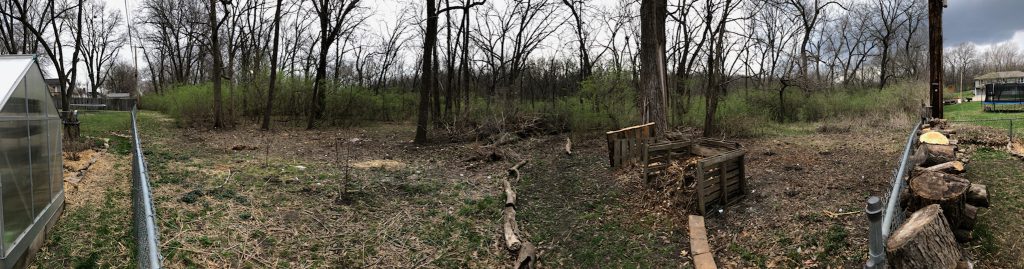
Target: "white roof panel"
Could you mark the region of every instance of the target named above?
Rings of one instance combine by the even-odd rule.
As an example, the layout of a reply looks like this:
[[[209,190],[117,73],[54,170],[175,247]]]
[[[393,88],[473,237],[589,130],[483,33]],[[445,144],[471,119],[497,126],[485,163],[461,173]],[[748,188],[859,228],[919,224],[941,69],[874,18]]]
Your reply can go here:
[[[10,96],[14,89],[20,82],[29,68],[35,63],[35,56],[31,55],[0,55],[0,105],[4,104]]]

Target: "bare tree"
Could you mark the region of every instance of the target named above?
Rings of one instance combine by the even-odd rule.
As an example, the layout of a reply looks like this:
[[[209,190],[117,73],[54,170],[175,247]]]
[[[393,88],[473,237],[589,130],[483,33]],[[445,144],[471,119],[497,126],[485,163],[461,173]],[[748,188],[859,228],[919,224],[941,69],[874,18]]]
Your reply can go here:
[[[123,34],[117,30],[122,24],[122,18],[119,12],[112,10],[108,13],[104,2],[98,2],[94,0],[89,0],[84,3],[84,11],[91,15],[84,17],[84,27],[79,30],[83,32],[83,37],[81,49],[83,53],[83,60],[85,64],[89,81],[89,88],[93,98],[97,97],[99,87],[103,85],[108,75],[108,68],[113,62],[119,50],[127,42]]]
[[[312,129],[316,120],[322,117],[325,104],[325,100],[324,80],[327,70],[327,60],[331,45],[338,39],[342,32],[353,29],[361,19],[354,20],[350,20],[349,16],[359,5],[360,0],[315,0],[313,6],[319,22],[320,37],[319,50],[316,67],[316,76],[314,80],[312,95],[313,100],[311,106],[306,128]]]
[[[281,19],[281,12],[282,0],[278,0],[276,1],[273,25],[273,37],[272,54],[270,58],[270,75],[266,102],[261,129],[266,130],[270,130],[270,120],[271,116],[277,77],[278,67],[278,60],[279,38]]]

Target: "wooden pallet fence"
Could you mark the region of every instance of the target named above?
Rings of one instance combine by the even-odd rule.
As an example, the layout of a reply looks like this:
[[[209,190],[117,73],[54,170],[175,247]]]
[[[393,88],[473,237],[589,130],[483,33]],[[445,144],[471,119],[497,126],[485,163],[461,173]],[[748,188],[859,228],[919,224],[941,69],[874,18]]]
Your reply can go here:
[[[615,168],[623,166],[631,163],[640,157],[641,153],[642,147],[653,140],[656,135],[653,128],[654,122],[625,128],[619,130],[606,132],[606,136],[609,155],[609,162],[611,167]]]
[[[699,160],[696,169],[696,184],[698,208],[702,215],[706,215],[708,206],[716,204],[724,207],[737,201],[745,195],[747,188],[745,174],[745,150],[741,149],[734,149],[723,154]]]
[[[694,156],[701,157],[697,162],[694,175],[696,183],[697,207],[701,214],[705,214],[709,205],[718,204],[724,206],[732,203],[742,198],[746,190],[745,167],[745,151],[739,143],[729,141],[705,138],[695,140],[654,142],[643,145],[640,158],[645,182],[649,182],[652,177],[663,176],[674,159]]]

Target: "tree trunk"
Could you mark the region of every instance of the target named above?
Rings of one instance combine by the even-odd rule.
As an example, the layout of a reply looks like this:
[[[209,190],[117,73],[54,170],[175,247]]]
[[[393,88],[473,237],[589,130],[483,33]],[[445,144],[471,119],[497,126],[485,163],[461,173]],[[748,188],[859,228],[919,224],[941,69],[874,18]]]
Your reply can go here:
[[[261,130],[269,130],[272,111],[273,99],[276,84],[277,72],[279,40],[280,19],[280,15],[282,0],[278,0],[275,8],[273,45],[273,49],[271,59],[270,74],[268,92]]]
[[[220,50],[220,46],[218,36],[218,25],[216,13],[216,8],[217,0],[209,0],[209,9],[210,39],[210,48],[213,65],[211,72],[211,76],[213,84],[214,112],[214,128],[220,128],[224,127],[222,111],[222,79],[222,62]]]
[[[434,78],[431,71],[433,66],[432,51],[436,44],[437,32],[437,18],[435,0],[426,0],[426,14],[427,16],[422,59],[422,79],[418,112],[417,127],[414,142],[420,144],[427,143],[427,130],[429,122],[430,103],[429,96],[434,86]]]
[[[962,255],[959,247],[939,205],[930,205],[912,214],[909,219],[894,232],[887,242],[887,258],[889,265],[896,269],[939,268],[956,268]]]
[[[952,175],[934,172],[927,172],[911,179],[909,185],[912,196],[907,206],[907,211],[914,211],[932,204],[937,204],[941,205],[947,221],[951,227],[959,227],[964,215],[964,208],[966,204],[966,193],[970,186],[970,182],[968,180]]]
[[[655,122],[654,132],[659,135],[664,134],[668,127],[667,116],[667,97],[665,65],[665,45],[666,41],[665,24],[667,13],[666,0],[642,0],[640,12],[641,27],[640,58],[641,63],[640,74],[640,94],[643,98],[641,111],[645,122]]]

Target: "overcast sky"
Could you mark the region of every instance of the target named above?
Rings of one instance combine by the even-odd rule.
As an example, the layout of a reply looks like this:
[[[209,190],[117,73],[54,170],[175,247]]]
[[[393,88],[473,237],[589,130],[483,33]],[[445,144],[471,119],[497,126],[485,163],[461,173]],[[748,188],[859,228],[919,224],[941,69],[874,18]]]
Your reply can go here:
[[[995,44],[1011,42],[1024,49],[1024,0],[949,0],[949,7],[944,10],[944,45],[948,47],[955,46],[964,42],[970,42],[978,45],[980,50],[984,50]],[[366,29],[383,29],[381,24],[386,21],[393,24],[394,18],[402,5],[396,3],[404,3],[411,0],[364,0],[366,6],[374,9],[373,16],[367,21],[372,25]],[[124,11],[126,2],[130,10],[130,16],[135,17],[135,10],[142,0],[106,0],[108,8]],[[611,6],[618,0],[590,0],[594,4]],[[131,59],[130,51],[125,49],[120,52],[123,59]],[[508,1],[506,0],[490,0],[494,1]]]

